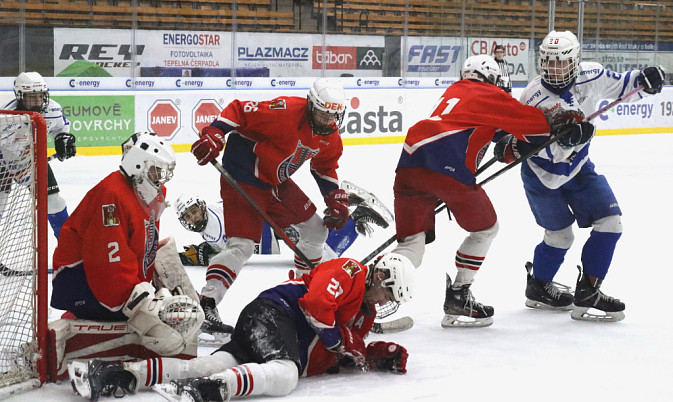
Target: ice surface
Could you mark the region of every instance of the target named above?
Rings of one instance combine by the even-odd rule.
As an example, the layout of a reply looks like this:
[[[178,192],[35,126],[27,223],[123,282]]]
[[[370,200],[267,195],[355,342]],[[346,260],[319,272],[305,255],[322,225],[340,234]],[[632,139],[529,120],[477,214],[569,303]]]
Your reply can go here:
[[[531,259],[534,247],[543,238],[530,213],[516,168],[485,186],[499,215],[500,231],[472,288],[477,300],[495,306],[494,325],[480,329],[441,329],[444,277],[445,271],[455,273],[454,254],[466,234],[442,212],[438,218],[436,242],[428,246],[422,266],[418,269],[416,298],[397,313],[412,315],[416,325],[407,332],[389,335],[371,335],[369,340],[380,339],[396,341],[409,349],[408,374],[354,373],[300,379],[297,389],[282,400],[295,401],[413,401],[483,401],[508,400],[531,401],[620,401],[631,400],[658,401],[671,400],[668,384],[673,373],[673,326],[667,306],[673,272],[669,253],[673,215],[670,210],[673,163],[673,134],[597,137],[592,142],[592,158],[599,173],[606,175],[622,207],[624,231],[602,290],[626,302],[626,320],[614,324],[571,321],[569,313],[530,310],[524,306],[525,262]],[[339,176],[373,192],[392,209],[392,182],[401,144],[345,147]],[[224,321],[233,324],[241,308],[264,289],[284,280],[292,264],[291,254],[285,246],[280,256],[253,256],[219,307]],[[62,162],[50,162],[71,211],[87,190],[118,166],[119,156],[78,157]],[[174,201],[180,193],[196,193],[211,201],[218,200],[218,174],[212,166],[198,167],[190,154],[179,154],[175,177],[168,184],[169,200]],[[9,400],[80,401],[66,382],[48,385]],[[574,287],[582,245],[589,233],[587,229],[575,230],[575,243],[556,279]],[[161,237],[174,236],[178,245],[200,242],[200,236],[184,231],[170,208],[161,219]],[[393,234],[393,228],[375,231],[373,239],[359,239],[345,255],[362,258]],[[293,177],[322,209],[317,188],[305,166]],[[203,286],[205,268],[187,268],[197,290]],[[125,397],[130,401],[162,400],[158,395],[148,391]],[[491,167],[483,178],[502,166]],[[59,311],[52,311],[52,320],[59,317]],[[279,398],[256,398],[267,402]],[[199,352],[205,354],[211,351],[203,347]]]

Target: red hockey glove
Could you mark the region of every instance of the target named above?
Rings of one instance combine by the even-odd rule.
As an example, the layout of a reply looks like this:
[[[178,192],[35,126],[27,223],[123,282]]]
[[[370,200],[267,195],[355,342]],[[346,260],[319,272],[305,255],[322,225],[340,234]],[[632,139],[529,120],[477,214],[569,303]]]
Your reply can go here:
[[[339,230],[345,225],[349,217],[349,205],[347,193],[342,189],[338,189],[330,192],[324,199],[327,208],[326,215],[324,218],[324,224],[326,228]]]
[[[366,358],[365,360],[366,350],[363,338],[352,328],[347,326],[339,326],[339,330],[342,338],[341,344],[337,347],[336,352],[343,356],[351,358],[357,367],[364,369],[366,366]]]
[[[202,130],[200,138],[192,144],[191,151],[195,156],[199,165],[204,165],[208,163],[212,160],[218,157],[219,153],[223,148],[225,143],[225,135],[223,131],[213,126],[207,126]]]
[[[398,344],[390,342],[375,341],[368,344],[366,351],[366,362],[367,368],[371,370],[382,371],[404,374],[407,373],[406,366],[408,355],[407,349]]]

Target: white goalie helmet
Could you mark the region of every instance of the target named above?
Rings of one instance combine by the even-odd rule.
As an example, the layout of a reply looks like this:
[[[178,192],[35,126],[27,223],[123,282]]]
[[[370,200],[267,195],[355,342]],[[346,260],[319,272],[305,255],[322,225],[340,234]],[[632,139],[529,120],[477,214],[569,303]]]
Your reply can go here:
[[[49,102],[49,91],[45,80],[38,72],[23,72],[15,79],[14,86],[14,91],[17,102],[17,110],[41,112],[46,109]]]
[[[415,268],[412,262],[406,256],[395,253],[390,253],[381,257],[374,267],[374,271],[379,271],[385,273],[385,278],[382,282],[381,286],[391,288],[396,303],[404,303],[408,301],[413,297],[414,291],[414,286]]]
[[[134,187],[136,193],[145,204],[149,206],[161,192],[162,186],[172,178],[176,162],[175,154],[171,146],[160,139],[154,133],[140,132],[134,134],[122,144],[122,158],[120,166],[120,170]]]
[[[576,78],[579,72],[579,66],[581,50],[580,44],[576,36],[570,31],[559,32],[555,31],[551,31],[543,40],[539,48],[539,61],[538,65],[542,79],[548,84],[555,88],[564,88],[573,82]]]
[[[308,94],[307,107],[307,115],[310,126],[315,134],[326,136],[339,129],[343,121],[346,108],[345,103],[346,101],[344,89],[340,82],[326,78],[320,78],[315,81]]]
[[[472,79],[495,85],[498,83],[501,75],[501,71],[497,63],[492,56],[485,55],[478,55],[467,58],[463,64],[461,71],[461,79]]]
[[[205,201],[196,197],[184,194],[181,194],[178,198],[175,204],[176,213],[180,222],[187,230],[195,232],[202,232],[206,227],[208,220],[207,207]]]

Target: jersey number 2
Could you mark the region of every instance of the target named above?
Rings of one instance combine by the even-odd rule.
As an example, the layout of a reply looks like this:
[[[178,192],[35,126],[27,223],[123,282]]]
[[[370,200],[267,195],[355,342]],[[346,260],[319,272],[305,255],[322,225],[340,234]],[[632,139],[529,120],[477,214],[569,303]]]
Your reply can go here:
[[[111,242],[107,245],[110,250],[108,254],[109,258],[109,262],[118,262],[120,261],[120,257],[118,255],[114,255],[119,251],[119,246],[117,242]]]

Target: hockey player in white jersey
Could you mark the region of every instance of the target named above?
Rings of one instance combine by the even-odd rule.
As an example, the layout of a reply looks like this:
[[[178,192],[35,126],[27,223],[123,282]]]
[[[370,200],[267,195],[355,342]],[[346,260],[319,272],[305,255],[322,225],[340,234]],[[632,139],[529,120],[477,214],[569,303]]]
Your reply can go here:
[[[75,137],[70,132],[70,123],[63,114],[61,106],[49,97],[49,90],[43,77],[38,72],[22,72],[16,79],[14,85],[15,99],[4,106],[4,110],[30,111],[41,113],[46,120],[48,135],[53,136],[56,152],[56,157],[61,161],[76,155]],[[68,217],[66,201],[61,197],[58,184],[50,166],[48,164],[48,220],[54,232],[54,236],[58,239],[61,227]],[[1,187],[0,191],[9,191]],[[4,187],[6,183],[1,185]]]
[[[180,258],[184,265],[194,265],[209,266],[211,262],[225,247],[227,237],[221,203],[207,205],[205,201],[197,197],[183,194],[177,200],[175,204],[176,213],[180,222],[187,230],[199,233],[204,241],[198,245],[185,246]],[[373,224],[386,229],[394,219],[392,213],[375,195],[348,181],[343,181],[341,186],[348,194],[351,213],[344,227],[338,230],[331,229],[323,249],[322,262],[341,256],[354,242],[360,234],[371,235]],[[230,333],[233,328],[221,321],[214,298],[202,296],[201,303],[206,318],[201,331],[217,336],[223,333]],[[237,277],[238,272],[221,269],[217,269],[207,275],[208,286],[217,291],[221,300]],[[260,242],[255,245],[255,254],[279,254],[278,241],[269,225],[265,222]],[[284,229],[285,234],[296,244],[299,240],[299,233],[291,226]],[[299,277],[305,273],[296,271],[294,276]]]
[[[523,104],[534,106],[544,111],[554,132],[570,129],[569,133],[542,151],[522,163],[521,174],[526,195],[537,223],[545,229],[543,240],[535,249],[532,263],[526,264],[528,275],[526,294],[526,305],[533,308],[572,310],[571,316],[575,319],[601,321],[618,321],[624,318],[625,304],[618,299],[606,295],[599,289],[609,269],[617,242],[622,233],[621,210],[614,194],[605,177],[595,172],[594,166],[589,157],[590,143],[595,130],[592,124],[581,119],[595,112],[601,99],[616,99],[642,84],[644,90],[625,100],[630,103],[661,91],[665,75],[661,67],[652,67],[620,73],[613,72],[594,62],[580,62],[581,47],[575,35],[569,31],[561,32],[552,31],[544,39],[540,47],[539,64],[540,74],[524,90],[520,100]],[[580,271],[574,294],[556,287],[552,282],[573,242],[573,224],[575,220],[580,228],[592,227],[592,231],[582,250]]]

